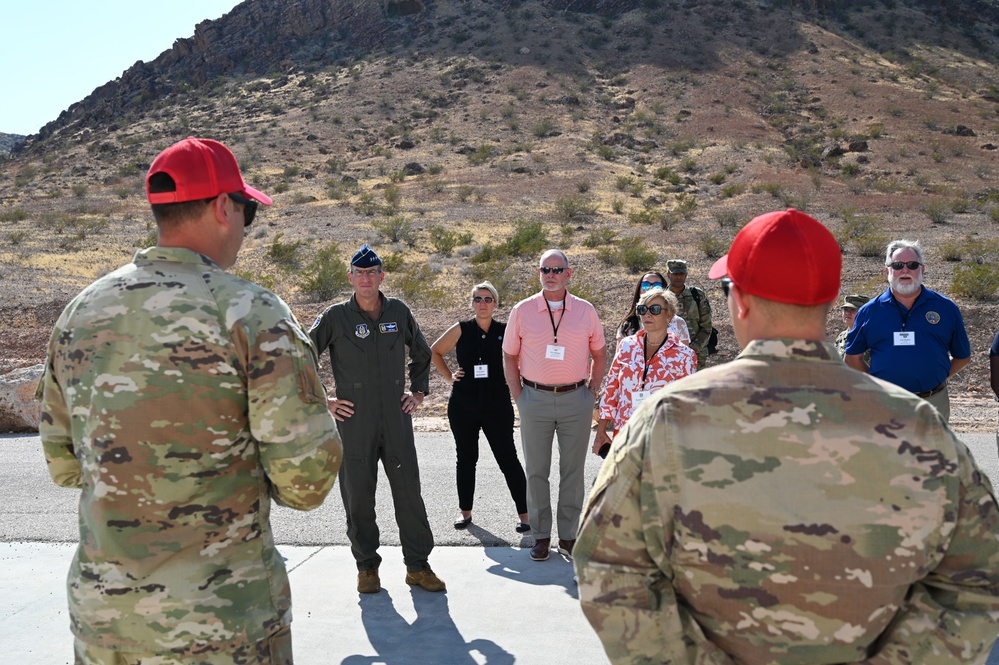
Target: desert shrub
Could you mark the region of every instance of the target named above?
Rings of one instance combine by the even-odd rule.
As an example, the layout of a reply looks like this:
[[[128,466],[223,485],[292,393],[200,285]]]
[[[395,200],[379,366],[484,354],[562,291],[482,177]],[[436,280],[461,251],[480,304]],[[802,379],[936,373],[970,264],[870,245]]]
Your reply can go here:
[[[654,266],[658,260],[658,254],[641,242],[630,242],[624,244],[618,251],[618,262],[626,268],[631,273],[636,273],[650,269]]]
[[[272,240],[267,253],[268,257],[281,268],[286,269],[291,269],[297,266],[300,259],[298,254],[299,250],[304,243],[302,241],[286,242],[282,241],[283,233],[278,232]]]
[[[720,228],[733,228],[738,226],[739,222],[739,213],[735,210],[716,210],[713,215]]]
[[[994,264],[963,263],[954,269],[951,291],[957,295],[981,301],[991,300],[999,286],[999,267]]]
[[[401,201],[401,190],[396,184],[390,184],[385,186],[382,192],[384,200],[385,200],[387,205],[393,209],[397,207]]]
[[[689,220],[698,206],[696,196],[687,192],[683,192],[675,195],[677,205],[676,212],[685,219]],[[666,227],[662,227],[667,231]]]
[[[29,237],[29,232],[24,230],[17,230],[7,233],[7,239],[10,244],[16,246]]]
[[[315,255],[304,267],[304,277],[299,281],[298,288],[312,302],[318,302],[332,299],[339,293],[349,286],[348,270],[345,262],[340,255],[340,248],[338,243],[332,242],[326,246],[318,250]]]
[[[730,240],[717,234],[709,232],[700,232],[697,237],[697,245],[706,258],[719,258],[727,252],[730,244]]]
[[[615,244],[617,233],[613,230],[608,228],[604,228],[592,231],[589,235],[583,242],[583,246],[590,248],[599,248]]]
[[[742,184],[729,184],[731,185],[726,185],[721,188],[720,196],[724,199],[729,198],[733,198],[745,192],[746,186]]]
[[[964,244],[960,241],[951,238],[946,240],[940,244],[938,248],[942,258],[946,261],[951,262],[957,262],[962,260],[964,251]]]
[[[272,291],[275,289],[276,281],[273,275],[265,273],[257,273],[250,270],[241,269],[232,271],[234,275],[243,279],[249,281]]]
[[[448,297],[448,292],[436,283],[438,277],[425,262],[408,268],[396,276],[395,285],[399,290],[404,300],[408,303],[417,303],[429,305],[442,305]]]
[[[553,119],[549,117],[545,117],[532,128],[532,133],[538,138],[544,138],[557,135],[558,131],[557,127]]]
[[[372,220],[372,227],[382,235],[387,241],[392,243],[403,242],[411,247],[415,245],[416,238],[412,226],[411,222],[402,215],[393,215],[383,220]]]
[[[986,213],[989,220],[993,223],[999,223],[999,206],[993,206],[988,208]]]
[[[625,191],[630,188],[633,183],[633,177],[626,175],[620,175],[615,178],[615,188],[620,191]]]
[[[622,199],[615,197],[611,203],[611,207],[612,211],[616,214],[622,214],[624,210],[624,202]]]
[[[576,188],[579,193],[585,193],[589,191],[591,187],[591,183],[587,180],[581,180],[576,183]]]
[[[889,236],[874,231],[856,236],[852,240],[858,254],[863,257],[882,257],[889,241]]]
[[[468,157],[469,161],[472,165],[481,165],[485,163],[495,156],[497,149],[495,145],[488,143],[484,143],[477,148],[474,152],[469,153]]]
[[[931,221],[936,224],[944,224],[949,220],[952,213],[949,205],[945,201],[936,200],[930,202],[923,208],[923,212],[928,216]]]
[[[563,221],[569,221],[581,217],[591,216],[597,212],[596,206],[589,202],[581,195],[570,195],[561,197],[557,199],[554,205],[556,219]]]
[[[28,213],[24,210],[20,208],[13,208],[13,209],[0,212],[0,222],[22,221],[28,218]]]
[[[498,246],[488,242],[480,253],[470,259],[474,263],[485,263],[506,257],[524,257],[537,255],[548,247],[548,237],[543,225],[540,221],[532,222],[521,218],[515,221],[515,229],[512,236]]]
[[[459,237],[457,233],[448,229],[441,225],[432,225],[428,229],[431,244],[435,251],[445,257],[451,256],[455,248],[458,244]]]
[[[384,272],[391,273],[401,271],[405,266],[405,256],[403,251],[390,254],[382,255],[382,268]]]

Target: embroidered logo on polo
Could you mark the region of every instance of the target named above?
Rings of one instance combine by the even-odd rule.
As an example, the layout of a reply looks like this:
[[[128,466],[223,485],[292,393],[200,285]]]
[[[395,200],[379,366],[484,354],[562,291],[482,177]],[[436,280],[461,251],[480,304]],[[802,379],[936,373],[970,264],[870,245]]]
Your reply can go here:
[[[936,311],[930,311],[926,313],[925,317],[928,323],[933,324],[938,324],[941,320],[941,316]]]
[[[398,328],[397,323],[393,322],[379,324],[379,329],[381,333],[394,333],[398,332]]]
[[[355,336],[361,339],[367,338],[370,334],[370,331],[367,324],[358,324],[355,328]]]

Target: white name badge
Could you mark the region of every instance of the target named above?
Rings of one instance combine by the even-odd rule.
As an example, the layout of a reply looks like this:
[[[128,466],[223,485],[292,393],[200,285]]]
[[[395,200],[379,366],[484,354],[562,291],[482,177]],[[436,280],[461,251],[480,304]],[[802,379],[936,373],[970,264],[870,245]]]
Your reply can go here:
[[[894,332],[894,346],[915,346],[915,339],[914,332],[910,331],[905,332]]]
[[[565,356],[565,348],[566,347],[552,344],[548,344],[546,351],[546,359],[562,361]]]
[[[488,378],[488,365],[474,365],[474,378]]]
[[[632,395],[633,406],[637,409],[640,404],[650,397],[652,391],[645,390],[641,391],[635,391]]]

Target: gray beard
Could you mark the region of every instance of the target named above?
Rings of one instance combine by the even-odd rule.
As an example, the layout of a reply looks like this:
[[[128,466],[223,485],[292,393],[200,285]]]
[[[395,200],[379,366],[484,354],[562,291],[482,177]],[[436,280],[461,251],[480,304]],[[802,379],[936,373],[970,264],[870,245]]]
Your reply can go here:
[[[909,283],[904,283],[899,280],[890,280],[890,287],[895,294],[906,297],[914,295],[918,293],[922,285],[922,278],[920,277]]]

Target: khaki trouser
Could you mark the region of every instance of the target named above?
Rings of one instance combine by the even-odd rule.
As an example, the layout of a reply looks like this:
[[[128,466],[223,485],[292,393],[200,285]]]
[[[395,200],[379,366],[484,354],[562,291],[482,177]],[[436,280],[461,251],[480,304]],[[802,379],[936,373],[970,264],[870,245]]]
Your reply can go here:
[[[950,412],[949,395],[949,389],[945,385],[944,389],[932,396],[924,398],[929,402],[940,412],[945,422],[949,423]]]

